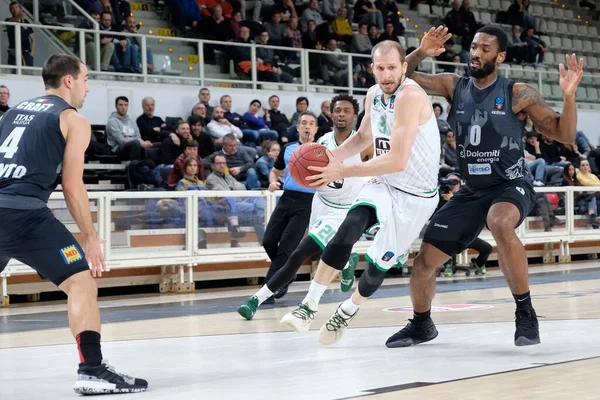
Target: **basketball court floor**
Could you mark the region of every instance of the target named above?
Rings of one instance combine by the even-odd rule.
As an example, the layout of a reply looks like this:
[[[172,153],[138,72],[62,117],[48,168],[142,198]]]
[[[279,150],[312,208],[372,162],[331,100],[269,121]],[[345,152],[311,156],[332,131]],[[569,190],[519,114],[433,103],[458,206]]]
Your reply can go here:
[[[410,348],[386,349],[384,341],[411,318],[408,278],[388,279],[380,290],[362,308],[341,342],[328,348],[317,344],[317,331],[347,294],[339,292],[338,285],[330,285],[310,332],[303,334],[286,331],[277,321],[300,302],[308,286],[307,282],[294,283],[287,296],[275,304],[262,307],[252,321],[245,321],[234,311],[244,299],[255,292],[256,287],[206,291],[185,295],[148,295],[101,299],[104,356],[119,370],[148,380],[150,387],[146,393],[122,395],[132,399],[374,399],[599,399],[598,381],[600,376],[600,261],[588,261],[565,265],[533,266],[531,272],[533,302],[540,317],[541,345],[519,348],[513,345],[514,321],[514,302],[499,271],[494,268],[484,277],[439,278],[433,313],[439,332],[436,341]],[[78,397],[72,390],[76,375],[77,351],[67,325],[65,302],[12,305],[0,311],[0,400],[65,399]]]

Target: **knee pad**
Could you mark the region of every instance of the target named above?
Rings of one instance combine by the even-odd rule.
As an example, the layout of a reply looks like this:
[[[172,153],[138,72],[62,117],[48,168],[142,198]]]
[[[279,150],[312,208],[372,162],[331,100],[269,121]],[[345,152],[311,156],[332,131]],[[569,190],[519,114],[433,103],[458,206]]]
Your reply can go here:
[[[369,297],[374,294],[376,290],[380,287],[384,279],[386,272],[380,270],[372,263],[368,262],[366,267],[363,273],[360,278],[358,286],[358,291],[361,296],[365,297]]]

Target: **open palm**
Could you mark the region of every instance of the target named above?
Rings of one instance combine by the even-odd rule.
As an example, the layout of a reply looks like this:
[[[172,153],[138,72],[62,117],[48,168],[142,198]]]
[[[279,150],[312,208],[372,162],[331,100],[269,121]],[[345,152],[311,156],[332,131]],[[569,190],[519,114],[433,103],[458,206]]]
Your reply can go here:
[[[448,28],[443,26],[436,27],[438,28],[433,27],[426,33],[421,41],[419,48],[426,56],[431,57],[435,57],[441,54],[445,51],[444,43],[452,37],[452,33],[448,33]]]
[[[562,91],[565,97],[575,96],[577,88],[582,79],[583,71],[583,58],[580,58],[578,63],[575,53],[570,56],[566,55],[567,70],[565,72],[565,67],[562,62],[559,66],[559,71],[560,75],[559,84]]]

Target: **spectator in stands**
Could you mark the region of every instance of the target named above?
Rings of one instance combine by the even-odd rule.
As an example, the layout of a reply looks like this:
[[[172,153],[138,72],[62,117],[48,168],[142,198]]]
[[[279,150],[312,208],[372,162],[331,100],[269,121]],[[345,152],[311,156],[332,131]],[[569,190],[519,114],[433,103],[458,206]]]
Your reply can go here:
[[[308,8],[304,10],[301,16],[300,21],[301,30],[305,32],[308,30],[308,24],[310,20],[315,21],[317,27],[325,22],[324,21],[319,10],[318,0],[310,0]]]
[[[432,104],[438,127],[440,135],[440,136],[444,138],[443,142],[447,141],[446,140],[446,135],[453,130],[447,121],[441,118],[443,113],[443,109],[440,103],[434,103]]]
[[[248,111],[243,116],[244,121],[252,132],[252,141],[254,145],[258,144],[265,140],[277,140],[279,136],[277,131],[271,129],[271,122],[269,112],[266,108],[263,108],[264,117],[259,117],[256,115],[262,105],[259,100],[256,99],[251,101]]]
[[[536,155],[530,153],[526,150],[524,150],[524,157],[528,168],[531,173],[534,177],[534,186],[544,186],[545,178],[545,170],[546,164],[544,158],[536,158]],[[536,139],[537,146],[537,150],[539,150],[539,143]]]
[[[184,161],[188,158],[193,158],[197,163],[196,171],[194,175],[199,180],[204,182],[205,179],[203,159],[198,154],[198,143],[194,140],[185,141],[184,152],[175,159],[175,160],[167,181],[169,187],[174,188],[178,183],[186,174],[186,170]]]
[[[0,116],[1,116],[7,111],[10,109],[9,105],[8,105],[10,97],[10,92],[8,87],[4,85],[0,85]]]
[[[315,20],[309,20],[307,26],[307,30],[303,30],[304,33],[302,37],[302,42],[303,48],[308,49],[313,49],[314,51],[316,45],[320,40],[317,35],[316,28],[317,26]]]
[[[286,29],[286,25],[283,23],[281,23],[282,16],[280,11],[276,9],[272,12],[271,21],[263,24],[264,30],[268,33],[269,37],[269,41],[268,43],[272,45],[281,46],[284,38],[284,33]]]
[[[101,71],[110,71],[115,69],[110,64],[114,51],[114,45],[111,38],[107,37],[101,37],[100,41],[101,41],[100,47],[101,57],[100,65]],[[96,70],[95,57],[96,56],[95,49],[95,38],[93,33],[85,33],[85,42],[86,64],[90,70]],[[78,28],[87,29],[93,29],[93,23],[87,19],[84,19]],[[99,25],[101,22],[99,11],[91,11],[90,15]],[[76,44],[76,53],[79,53],[79,42],[77,39]]]
[[[452,9],[446,14],[444,22],[447,26],[450,33],[460,36],[464,35],[464,23],[460,11],[460,5],[458,1],[454,0],[451,4]]]
[[[437,56],[436,55],[436,60],[442,62],[452,62],[455,55],[454,51],[452,49],[454,42],[451,38],[444,44],[445,51]],[[455,69],[455,65],[440,65],[439,67],[444,72],[452,73]]]
[[[234,68],[237,75],[249,78],[252,65],[251,60],[251,48],[246,46],[233,46],[230,50],[230,55],[234,63]],[[234,40],[235,43],[253,44],[253,42],[250,38],[250,28],[247,26],[240,26],[239,38]]]
[[[518,25],[514,25],[512,29],[512,35],[508,35],[508,40],[507,59],[509,62],[516,61],[517,64],[521,64],[523,60],[526,60],[528,52],[526,48],[528,43],[521,40],[521,27]]]
[[[296,48],[302,48],[302,33],[299,28],[299,21],[297,17],[291,17],[288,22],[287,26],[284,32],[283,46],[286,46]]]
[[[280,145],[275,141],[271,141],[267,140],[262,143],[262,147],[264,155],[257,160],[256,164],[256,168],[261,189],[262,188],[268,188],[269,184],[269,178],[270,172],[280,152]]]
[[[223,15],[223,7],[219,4],[217,4],[213,7],[211,16],[203,20],[201,25],[203,30],[202,35],[206,39],[224,42],[232,40],[234,36],[230,20]],[[225,50],[223,46],[211,44],[205,44],[204,47],[205,52],[204,56],[206,62],[211,64],[215,62],[215,50]],[[207,103],[204,104],[209,107]]]
[[[211,119],[207,116],[207,106],[200,102],[195,105],[194,106],[191,113],[191,116],[197,116],[201,118],[202,118],[202,125],[206,127],[208,123],[209,123]],[[212,108],[211,106],[211,110],[212,112]]]
[[[560,155],[568,162],[572,163],[576,168],[580,168],[580,161],[583,155],[579,153],[577,145],[574,143],[569,144],[565,143],[560,145]]]
[[[588,160],[581,160],[580,165],[579,172],[577,175],[577,180],[580,185],[585,186],[595,186],[600,187],[600,180],[598,176],[594,175],[591,171],[590,165]]]
[[[233,39],[235,40],[239,39],[239,34],[240,24],[242,21],[241,11],[237,10],[233,12],[232,17],[230,20],[231,27],[233,34]]]
[[[514,3],[508,8],[507,15],[508,21],[510,25],[518,25],[523,27],[526,29],[531,26],[532,27],[534,26],[532,20],[527,14],[525,6],[523,0],[514,0]]]
[[[176,184],[175,190],[179,191],[192,190],[205,190],[205,184],[202,179],[199,178],[199,168],[204,166],[201,162],[198,162],[196,158],[192,156],[186,156],[182,164],[182,169],[184,172],[182,177]],[[169,175],[169,179],[171,179],[171,175]]]
[[[207,166],[207,162],[212,164],[215,157],[218,156],[224,156],[226,160],[229,172],[237,181],[245,184],[248,190],[252,190],[259,187],[258,178],[255,168],[255,164],[249,148],[242,146],[238,148],[236,136],[232,134],[228,134],[223,137],[223,146],[222,150],[216,152],[205,161],[205,167]]]
[[[534,31],[533,27],[529,27],[525,32],[522,39],[527,45],[525,62],[530,63],[536,63],[536,55],[537,57],[537,64],[543,64],[544,54],[548,51],[547,44],[538,37],[534,35]]]
[[[353,71],[353,78],[355,86],[359,88],[369,88],[376,83],[373,73],[371,63],[360,62],[362,63],[357,63]]]
[[[394,25],[391,21],[387,21],[385,25],[385,30],[379,37],[379,42],[388,40],[392,41],[399,42],[398,35],[395,34],[395,29]]]
[[[358,0],[354,5],[354,12],[353,21],[360,24],[375,24],[379,30],[383,30],[384,25],[384,21],[383,16],[381,11],[377,8],[375,0]]]
[[[465,28],[465,32],[468,34],[469,38],[472,38],[477,30],[479,29],[479,25],[475,18],[473,13],[470,8],[469,0],[463,0],[459,9],[460,16]]]
[[[260,81],[293,83],[293,77],[288,73],[283,71],[275,60],[275,57],[273,49],[263,46],[267,45],[269,41],[269,33],[265,31],[260,33],[260,43],[262,46],[256,48],[257,66],[257,76]]]
[[[321,113],[318,117],[317,121],[318,127],[318,131],[314,138],[316,142],[320,137],[333,130],[333,121],[331,117],[331,109],[330,111],[331,104],[330,100],[324,100],[321,105]]]
[[[565,222],[557,218],[553,210],[549,199],[546,193],[535,193],[535,206],[543,222],[545,231],[548,232],[552,231],[552,227],[557,226],[561,226],[565,225]]]
[[[293,115],[291,121],[292,126],[296,126],[299,120],[301,114],[307,111],[309,106],[309,101],[307,97],[301,96],[296,99],[296,111]]]
[[[239,10],[241,13],[241,19],[246,20],[248,11],[252,10],[252,16],[251,21],[261,21],[260,16],[262,5],[261,0],[239,0]]]
[[[341,61],[339,56],[335,54],[337,47],[337,43],[334,39],[330,39],[327,46],[328,54],[322,56],[324,61],[323,78],[324,82],[330,82],[336,86],[348,86],[348,66]]]
[[[228,2],[224,0],[195,0],[200,6],[201,10],[201,14],[205,17],[212,17],[212,10],[218,5],[222,6],[222,11],[223,15],[227,18],[231,18],[233,10],[232,5]]]
[[[394,34],[398,36],[404,36],[405,29],[399,18],[399,12],[398,7],[396,1],[390,0],[380,0],[376,2],[377,9],[380,10],[384,21],[391,22],[394,28]],[[385,24],[382,26],[377,26],[379,32],[385,28]]]
[[[229,122],[224,116],[224,110],[219,106],[215,106],[212,113],[212,118],[211,122],[206,125],[206,129],[208,134],[213,138],[216,144],[223,144],[223,138],[228,134],[232,134],[239,139],[243,139],[243,134],[241,130],[236,126]]]
[[[129,101],[127,97],[123,96],[118,96],[115,101],[116,111],[111,114],[106,125],[107,144],[110,146],[112,152],[120,156],[120,160],[142,160],[146,157],[144,149],[148,149],[153,147],[152,142],[142,139],[140,132],[136,124],[128,115],[128,109]]]
[[[116,15],[111,4],[110,0],[96,0],[87,10],[90,14],[94,12],[98,13],[100,15],[107,10],[111,15],[111,22],[113,21],[116,23],[118,15]]]
[[[567,160],[564,156],[561,156],[562,146],[551,138],[544,135],[542,135],[543,140],[540,145],[540,149],[543,157],[549,165],[564,167]]]
[[[207,88],[201,88],[198,95],[199,103],[203,104],[206,108],[204,117],[206,118],[206,115],[212,115],[213,108],[209,103],[211,98],[211,94],[209,89]]]
[[[139,129],[142,139],[154,143],[159,143],[168,137],[171,132],[167,128],[166,123],[159,117],[154,115],[155,107],[155,100],[151,97],[145,97],[142,101],[143,114],[137,118],[136,123]]]
[[[599,229],[600,226],[597,220],[598,213],[597,206],[597,199],[594,194],[587,192],[574,192],[574,200],[578,207],[581,214],[588,213],[588,221],[592,226],[593,229]],[[564,173],[562,182],[562,186],[584,186],[579,181],[579,177],[581,170],[579,174],[571,163],[566,163],[564,169]],[[583,180],[586,180],[584,176]]]
[[[290,137],[290,122],[286,115],[279,110],[280,100],[277,95],[273,95],[269,97],[269,114],[271,121],[271,128],[279,133],[280,142],[285,143],[294,138]]]
[[[110,39],[114,45],[114,50],[111,59],[111,63],[117,72],[133,72],[132,63],[132,49],[127,40],[123,37],[116,34],[116,29],[113,29],[112,22],[112,14],[105,10],[101,15],[100,31],[105,32],[101,34],[101,38]]]
[[[163,141],[160,146],[159,153],[161,162],[166,165],[172,165],[179,156],[184,153],[185,145],[188,141],[192,140],[189,123],[184,120],[179,120],[175,132],[170,134],[168,138]]]
[[[358,32],[354,34],[351,44],[351,52],[355,53],[364,54],[370,54],[373,47],[373,45],[369,37],[366,23],[359,23]]]
[[[321,15],[326,21],[331,22],[335,20],[340,14],[339,11],[341,8],[345,8],[345,0],[324,0],[322,3],[322,10]]]
[[[372,24],[368,26],[368,36],[372,46],[375,46],[379,41],[379,37],[377,27],[374,25]]]
[[[224,118],[228,120],[232,124],[238,127],[242,131],[243,137],[242,141],[245,143],[253,143],[257,142],[259,135],[257,131],[250,128],[242,116],[237,113],[231,111],[232,107],[232,101],[231,96],[227,95],[223,95],[220,100],[220,105],[224,112]]]
[[[192,138],[199,144],[198,150],[198,154],[201,158],[205,158],[214,153],[215,149],[214,143],[211,137],[204,131],[202,123],[203,119],[199,116],[193,115],[188,118],[188,122],[190,126],[191,134]]]
[[[7,25],[6,30],[8,38],[8,58],[7,63],[10,65],[16,65],[16,61],[15,30],[19,27],[21,36],[21,49],[22,61],[25,66],[33,67],[34,55],[36,44],[36,39],[32,28],[28,27],[27,23],[24,19],[24,13],[21,4],[16,1],[12,1],[9,5],[9,10],[12,16],[12,17],[4,19],[6,21],[22,24],[16,27],[8,26]]]
[[[141,40],[136,37],[126,37],[127,42],[131,48],[132,66],[135,72],[142,73],[142,49]],[[138,27],[135,19],[133,16],[129,16],[126,20],[126,28],[125,28],[128,33],[138,33]],[[148,72],[153,72],[153,56],[152,51],[148,43],[146,49],[146,54],[147,68]]]
[[[444,154],[444,158],[445,164],[453,168],[457,168],[457,156],[456,143],[453,132],[449,131],[446,135],[446,140],[443,146]]]
[[[336,36],[336,39],[343,41],[348,44],[352,42],[353,33],[352,29],[347,17],[347,13],[348,11],[346,7],[340,7],[337,12],[337,17],[335,17],[331,25],[333,32]]]
[[[195,0],[169,0],[168,4],[171,16],[171,23],[178,27],[180,36],[184,37],[191,36],[187,31],[186,26],[191,26],[195,31],[199,31],[200,21],[202,20],[201,7]]]

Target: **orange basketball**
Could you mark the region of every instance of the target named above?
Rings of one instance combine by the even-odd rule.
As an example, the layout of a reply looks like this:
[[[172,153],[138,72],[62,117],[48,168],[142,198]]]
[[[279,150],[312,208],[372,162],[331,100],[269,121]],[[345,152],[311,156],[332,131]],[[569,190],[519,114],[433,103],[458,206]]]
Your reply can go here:
[[[295,182],[304,187],[311,188],[310,184],[315,181],[306,180],[305,178],[312,175],[319,174],[320,172],[307,169],[310,166],[314,166],[323,167],[328,165],[329,159],[326,153],[326,147],[320,144],[314,143],[308,143],[300,146],[291,155],[288,166],[291,176]]]

